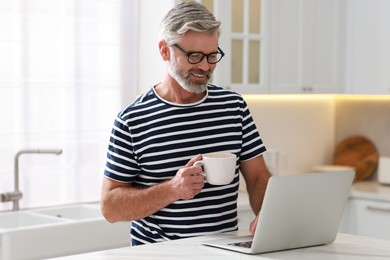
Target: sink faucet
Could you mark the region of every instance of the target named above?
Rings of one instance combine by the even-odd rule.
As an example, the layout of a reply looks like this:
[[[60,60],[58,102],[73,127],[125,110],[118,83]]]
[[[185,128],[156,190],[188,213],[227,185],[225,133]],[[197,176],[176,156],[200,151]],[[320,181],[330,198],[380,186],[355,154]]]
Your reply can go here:
[[[13,203],[13,211],[19,210],[19,200],[23,197],[22,193],[19,189],[19,157],[24,154],[54,154],[58,155],[62,153],[62,149],[25,149],[27,150],[22,150],[16,153],[15,157],[14,158],[14,190],[13,192],[1,193],[0,196],[0,202],[5,202],[12,201]]]

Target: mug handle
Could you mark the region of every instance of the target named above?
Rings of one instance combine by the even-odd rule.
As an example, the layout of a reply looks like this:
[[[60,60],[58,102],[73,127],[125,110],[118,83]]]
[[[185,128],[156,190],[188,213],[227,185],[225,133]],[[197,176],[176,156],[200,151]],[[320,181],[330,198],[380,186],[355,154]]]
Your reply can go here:
[[[202,168],[202,172],[199,173],[204,176],[205,177],[206,177],[206,173],[204,171],[203,165],[204,167],[204,162],[202,159],[201,161],[197,161],[193,164],[196,166],[201,166]]]

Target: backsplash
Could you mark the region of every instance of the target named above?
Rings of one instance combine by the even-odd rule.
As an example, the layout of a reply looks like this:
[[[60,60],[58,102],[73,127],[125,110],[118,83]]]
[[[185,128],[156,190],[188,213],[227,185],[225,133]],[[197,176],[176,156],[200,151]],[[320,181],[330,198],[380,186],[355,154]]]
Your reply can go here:
[[[336,145],[345,138],[352,135],[362,135],[373,141],[380,155],[390,157],[390,95],[374,96],[364,95],[244,95],[256,123],[267,147],[271,150],[281,152],[284,162],[284,169],[282,174],[293,174],[301,172],[310,172],[315,165],[332,164],[332,158]],[[376,179],[376,172],[371,178]]]
[[[390,157],[390,96],[385,95],[381,97],[377,96],[375,98],[368,96],[353,97],[355,96],[337,97],[335,99],[335,109],[336,113],[335,120],[335,140],[336,144],[345,138],[352,135],[361,135],[371,140],[375,145],[380,156]],[[377,178],[376,173],[370,178],[375,179]]]
[[[335,123],[334,99],[334,95],[243,95],[246,101],[262,137],[267,149],[280,153],[282,163],[279,175],[287,175],[312,171],[315,165],[323,164],[330,161],[334,147],[334,135]]]

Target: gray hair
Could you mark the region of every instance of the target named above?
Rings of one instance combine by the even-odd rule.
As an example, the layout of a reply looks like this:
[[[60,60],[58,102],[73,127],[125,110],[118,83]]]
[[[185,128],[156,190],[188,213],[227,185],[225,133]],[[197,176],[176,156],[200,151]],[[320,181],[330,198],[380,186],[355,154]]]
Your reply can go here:
[[[209,12],[207,8],[201,4],[194,1],[184,2],[177,5],[168,12],[163,19],[160,26],[160,39],[166,41],[170,45],[177,43],[180,39],[186,32],[190,30],[198,32],[207,32],[211,34],[217,31],[219,36],[220,32],[219,27],[221,23],[220,21],[217,21],[213,14]]]

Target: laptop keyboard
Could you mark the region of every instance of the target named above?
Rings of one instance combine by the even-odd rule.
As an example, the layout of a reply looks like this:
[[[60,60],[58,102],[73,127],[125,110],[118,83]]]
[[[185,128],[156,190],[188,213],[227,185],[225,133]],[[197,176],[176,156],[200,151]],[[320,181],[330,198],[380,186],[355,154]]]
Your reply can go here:
[[[248,241],[246,242],[238,242],[229,244],[229,245],[234,246],[249,248],[251,248],[252,244],[252,241]]]

